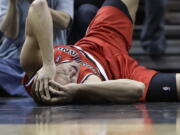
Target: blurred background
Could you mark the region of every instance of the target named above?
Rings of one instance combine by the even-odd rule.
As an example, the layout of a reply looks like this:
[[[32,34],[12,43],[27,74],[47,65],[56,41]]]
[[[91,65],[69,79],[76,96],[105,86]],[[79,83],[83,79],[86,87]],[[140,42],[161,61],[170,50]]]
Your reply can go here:
[[[161,10],[164,10],[164,31],[165,35],[166,43],[162,44],[162,46],[166,46],[164,48],[164,52],[163,54],[151,56],[147,55],[147,51],[144,50],[142,46],[142,32],[145,26],[146,16],[146,11],[148,7],[147,7],[146,3],[148,0],[147,1],[141,0],[140,5],[139,11],[138,11],[135,29],[134,34],[134,41],[133,46],[131,50],[131,56],[132,56],[140,62],[140,64],[150,68],[162,71],[175,72],[180,72],[180,1],[178,0],[170,0],[168,1],[164,0],[163,7],[162,6],[162,5],[157,8],[156,5],[152,6],[152,10],[155,10],[156,12],[153,18],[150,24],[148,25],[153,25],[153,22],[158,20],[160,18],[163,20],[161,17],[163,17],[158,15]],[[150,33],[152,33],[152,35],[156,35],[159,31],[157,26],[154,31]],[[159,23],[163,23],[160,20]],[[147,33],[149,32],[147,29]],[[152,50],[155,51],[155,50],[156,49]]]

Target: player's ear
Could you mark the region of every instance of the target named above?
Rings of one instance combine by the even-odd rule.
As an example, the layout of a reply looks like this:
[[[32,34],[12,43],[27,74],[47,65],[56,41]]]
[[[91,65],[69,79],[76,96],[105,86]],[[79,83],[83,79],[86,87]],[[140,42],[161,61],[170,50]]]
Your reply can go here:
[[[79,75],[80,68],[80,64],[76,62],[72,62],[70,66],[70,74],[69,72],[70,78],[77,79]]]

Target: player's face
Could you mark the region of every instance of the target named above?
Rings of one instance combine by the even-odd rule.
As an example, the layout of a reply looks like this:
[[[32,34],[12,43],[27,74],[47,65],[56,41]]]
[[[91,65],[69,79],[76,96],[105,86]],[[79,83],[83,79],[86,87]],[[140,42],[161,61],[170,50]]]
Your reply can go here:
[[[75,65],[74,62],[69,62],[71,63],[67,63],[59,64],[57,67],[56,75],[55,77],[55,81],[63,85],[65,85],[71,83],[77,83],[77,81],[79,73],[79,67],[76,63]]]

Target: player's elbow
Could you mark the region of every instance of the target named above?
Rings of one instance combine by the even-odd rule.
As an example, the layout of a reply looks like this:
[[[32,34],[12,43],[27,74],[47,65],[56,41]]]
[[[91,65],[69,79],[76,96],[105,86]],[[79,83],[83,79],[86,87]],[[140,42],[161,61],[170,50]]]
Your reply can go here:
[[[139,102],[140,98],[142,97],[144,92],[145,86],[143,83],[139,82],[138,82],[134,84],[133,84],[129,90],[127,96],[126,94],[126,98],[122,98],[125,100],[121,103],[134,103]]]
[[[53,21],[55,25],[56,26],[61,29],[65,29],[69,28],[69,26],[71,23],[71,19],[70,15],[67,14],[67,13],[60,11],[56,11],[58,12],[53,13],[55,12],[51,12],[52,14]]]
[[[126,81],[124,87],[125,85],[124,89],[122,89],[118,92],[120,93],[116,93],[115,98],[111,99],[113,100],[113,103],[121,103],[119,104],[123,103],[126,104],[130,103],[134,103],[139,102],[140,99],[143,95],[145,87],[144,83],[132,80],[124,80]]]
[[[65,13],[64,14],[64,19],[62,27],[63,29],[67,29],[71,23],[71,18],[69,14]]]
[[[143,96],[144,91],[145,87],[144,83],[140,82],[137,82],[134,87],[134,95],[139,101],[139,98]]]

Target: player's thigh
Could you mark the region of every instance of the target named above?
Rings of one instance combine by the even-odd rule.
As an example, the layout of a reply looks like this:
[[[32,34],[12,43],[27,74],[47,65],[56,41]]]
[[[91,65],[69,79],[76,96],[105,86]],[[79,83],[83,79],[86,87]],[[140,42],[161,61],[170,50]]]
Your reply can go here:
[[[26,36],[26,40],[25,41],[21,52],[20,59],[21,65],[28,76],[29,77],[31,77],[41,68],[42,64],[42,59],[41,57],[39,48],[37,48],[37,43],[35,39],[29,36]]]

